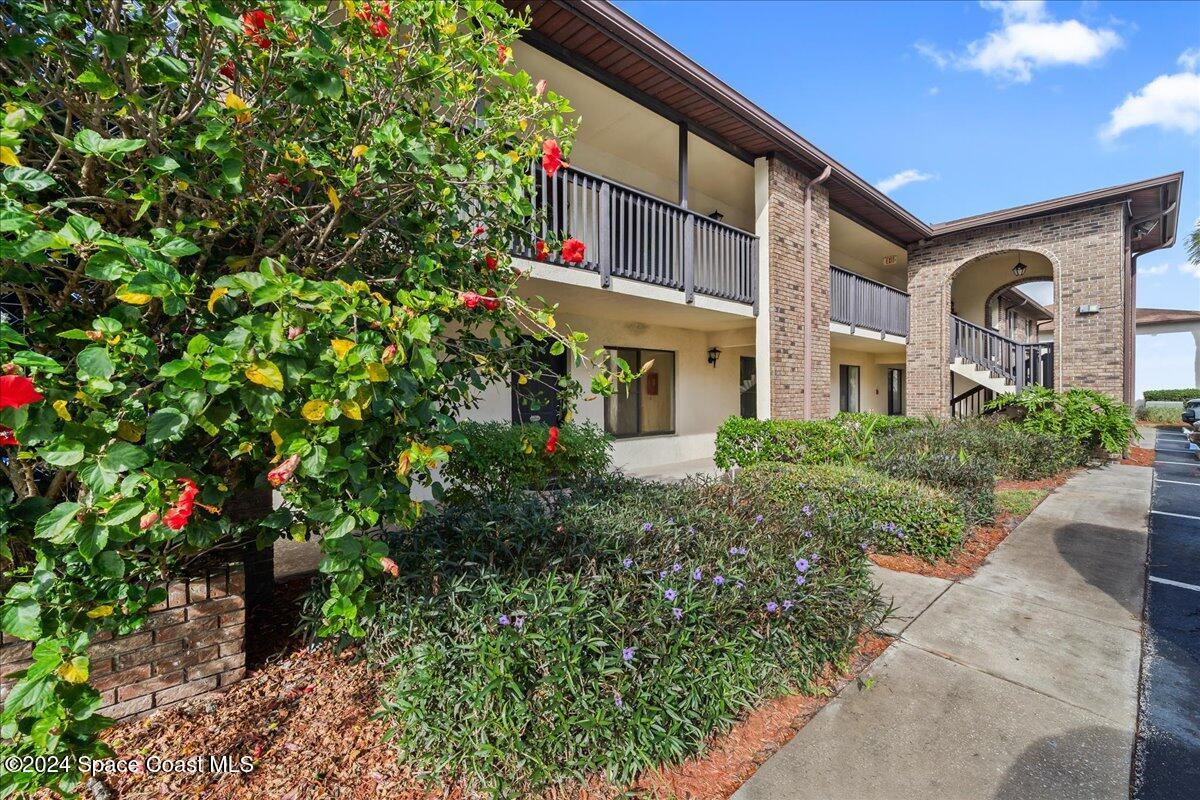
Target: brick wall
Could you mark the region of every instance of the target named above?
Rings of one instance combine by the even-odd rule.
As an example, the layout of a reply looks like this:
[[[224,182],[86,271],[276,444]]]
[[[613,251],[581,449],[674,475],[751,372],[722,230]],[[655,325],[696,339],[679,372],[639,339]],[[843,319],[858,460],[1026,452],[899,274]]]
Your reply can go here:
[[[771,417],[779,419],[804,418],[805,360],[804,301],[804,190],[807,180],[803,174],[778,158],[769,161],[768,195],[769,211],[768,269],[770,306],[766,311],[770,316]],[[812,193],[811,226],[812,257],[810,261],[812,296],[811,414],[816,418],[830,415],[830,350],[829,335],[830,301],[829,202],[826,187],[818,185]]]
[[[1061,213],[1025,221],[999,224],[940,237],[909,248],[908,288],[911,298],[906,380],[908,414],[949,416],[949,320],[952,279],[960,268],[979,256],[1018,249],[1042,253],[1053,263],[1055,274],[1055,385],[1059,388],[1092,388],[1120,400],[1125,398],[1133,376],[1127,374],[1128,324],[1125,302],[1129,284],[1125,264],[1125,210],[1121,203]],[[1099,305],[1099,314],[1080,315],[1079,305]]]
[[[215,569],[205,575],[168,584],[168,599],[152,610],[144,627],[133,634],[115,638],[107,634],[98,635],[89,651],[91,683],[102,695],[102,714],[118,719],[134,718],[229,685],[243,677],[245,670],[244,640],[245,636],[244,573],[240,565]],[[0,638],[0,676],[29,666],[30,643]],[[0,698],[6,695],[12,681],[0,681]]]

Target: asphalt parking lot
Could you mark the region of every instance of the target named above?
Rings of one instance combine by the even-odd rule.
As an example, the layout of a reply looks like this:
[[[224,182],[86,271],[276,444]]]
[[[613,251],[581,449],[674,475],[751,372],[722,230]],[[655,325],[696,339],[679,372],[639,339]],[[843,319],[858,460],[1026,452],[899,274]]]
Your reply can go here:
[[[1145,634],[1138,732],[1133,777],[1134,800],[1192,800],[1200,796],[1200,462],[1178,429],[1157,429],[1154,445],[1156,453],[1149,525],[1149,549],[1144,627]]]

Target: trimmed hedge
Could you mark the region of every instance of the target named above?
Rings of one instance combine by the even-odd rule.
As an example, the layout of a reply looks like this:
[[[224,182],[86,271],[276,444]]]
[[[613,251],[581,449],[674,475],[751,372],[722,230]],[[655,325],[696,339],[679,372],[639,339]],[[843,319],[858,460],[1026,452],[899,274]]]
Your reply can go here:
[[[608,471],[611,464],[611,438],[592,423],[560,425],[557,448],[552,454],[545,451],[550,429],[541,425],[517,425],[499,422],[464,422],[459,425],[458,434],[452,441],[456,446],[442,470],[442,476],[449,481],[451,497],[499,496],[525,490],[541,490],[571,484]]]
[[[1139,409],[1137,415],[1139,420],[1157,424],[1165,424],[1182,425],[1183,403],[1177,405],[1165,406],[1144,406]]]
[[[815,524],[821,523],[849,533],[864,545],[871,543],[881,552],[906,552],[932,561],[948,556],[962,543],[966,523],[956,501],[949,494],[911,480],[897,479],[863,467],[842,465],[802,465],[764,463],[742,470],[735,483],[742,490],[767,499],[763,508],[772,511],[797,508]]]
[[[1143,399],[1147,401],[1172,401],[1185,402],[1192,399],[1200,398],[1200,388],[1186,388],[1182,389],[1170,389],[1148,390],[1144,391],[1143,395]]]
[[[529,797],[546,787],[603,773],[622,785],[645,769],[688,757],[764,698],[796,688],[811,691],[825,664],[847,658],[859,633],[879,623],[884,611],[857,534],[844,526],[804,514],[799,504],[768,502],[749,483],[694,482],[664,485],[611,476],[549,499],[526,496],[454,506],[393,537],[391,549],[400,577],[384,580],[377,615],[367,623],[366,655],[388,674],[381,701],[403,759],[437,779],[451,777],[500,797]]]
[[[917,428],[927,424],[918,418],[842,412],[831,420],[761,420],[730,417],[717,429],[715,461],[719,468],[748,467],[756,463],[773,462],[813,464],[842,462],[861,459],[874,450],[876,437],[893,431]]]
[[[995,514],[994,483],[999,467],[986,434],[972,426],[949,423],[896,432],[882,439],[867,463],[873,468],[894,478],[917,481],[942,490],[956,501],[963,516],[969,525],[991,520]]]

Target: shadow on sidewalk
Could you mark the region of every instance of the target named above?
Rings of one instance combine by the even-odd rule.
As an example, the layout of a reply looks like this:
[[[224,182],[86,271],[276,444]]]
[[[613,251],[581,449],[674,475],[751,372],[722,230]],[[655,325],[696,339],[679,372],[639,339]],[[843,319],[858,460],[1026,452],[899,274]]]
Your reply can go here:
[[[1002,783],[994,796],[994,800],[1092,800],[1127,796],[1128,785],[1114,785],[1114,775],[1128,775],[1124,769],[1114,770],[1111,759],[1115,753],[1127,753],[1133,743],[1129,733],[1098,726],[1089,726],[1070,730],[1062,735],[1042,738],[1026,748],[1006,772]]]
[[[1140,572],[1132,581],[1128,565],[1132,561],[1139,563],[1145,560],[1146,538],[1125,529],[1085,523],[1070,523],[1057,528],[1053,535],[1055,545],[1063,560],[1091,585],[1106,593],[1137,618],[1141,618],[1143,598],[1143,576]]]

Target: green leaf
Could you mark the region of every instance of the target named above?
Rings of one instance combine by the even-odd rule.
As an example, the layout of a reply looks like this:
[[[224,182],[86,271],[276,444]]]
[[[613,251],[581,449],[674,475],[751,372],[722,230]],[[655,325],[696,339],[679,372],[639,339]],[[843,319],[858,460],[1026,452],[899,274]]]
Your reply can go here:
[[[23,351],[15,354],[12,358],[12,362],[21,366],[37,369],[49,373],[55,374],[63,372],[64,368],[59,365],[55,360],[46,356],[30,351]]]
[[[337,99],[341,97],[344,91],[344,84],[340,76],[335,73],[329,72],[323,72],[312,75],[312,85],[321,96],[330,99]]]
[[[188,423],[188,417],[175,408],[167,407],[156,411],[148,421],[146,432],[146,444],[153,444],[178,438]]]
[[[72,146],[77,152],[110,160],[114,157],[138,150],[145,145],[145,140],[137,139],[114,138],[110,139],[102,137],[98,132],[89,129],[85,129],[78,132],[72,140]]]
[[[0,612],[0,628],[5,634],[24,640],[34,640],[40,637],[41,633],[40,618],[40,606],[36,600],[29,599],[18,602],[6,604]]]
[[[71,502],[65,502],[59,504],[38,519],[35,525],[35,537],[44,538],[56,543],[60,543],[70,536],[63,536],[79,525],[76,516],[82,507],[79,503]]]
[[[113,98],[119,91],[118,87],[111,77],[98,67],[92,64],[82,73],[74,81],[85,90],[97,93],[101,99],[107,100]]]
[[[116,442],[108,448],[101,460],[101,465],[107,469],[117,472],[122,472],[140,468],[150,461],[150,456],[142,448],[127,442]]]
[[[110,358],[106,347],[100,346],[93,346],[83,350],[76,356],[80,375],[85,378],[91,377],[107,379],[113,375],[115,368]]]
[[[94,560],[93,565],[97,573],[105,577],[118,579],[124,576],[125,572],[125,563],[120,554],[111,550],[100,553]]]
[[[85,458],[85,447],[83,443],[74,439],[61,438],[38,450],[38,456],[47,463],[53,466],[66,467],[76,465]]]
[[[201,252],[200,248],[189,240],[179,237],[171,237],[163,243],[159,245],[159,252],[166,256],[173,258],[177,258],[189,256]]]
[[[178,58],[164,54],[155,57],[152,62],[157,69],[160,80],[167,84],[180,84],[187,80],[189,73],[187,64]]]
[[[124,58],[127,52],[130,39],[126,36],[112,33],[104,30],[97,30],[95,36],[96,41],[104,50],[106,55],[113,60],[120,60]]]
[[[112,527],[120,525],[141,515],[145,507],[143,502],[135,498],[126,498],[115,503],[104,516],[102,520],[103,525]]]
[[[37,192],[55,185],[56,181],[49,175],[41,171],[27,167],[15,167],[9,166],[3,172],[6,182],[29,192]]]
[[[97,554],[105,548],[110,534],[106,528],[89,524],[80,527],[76,530],[75,537],[76,545],[81,555],[90,562],[94,559]]]

